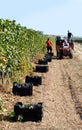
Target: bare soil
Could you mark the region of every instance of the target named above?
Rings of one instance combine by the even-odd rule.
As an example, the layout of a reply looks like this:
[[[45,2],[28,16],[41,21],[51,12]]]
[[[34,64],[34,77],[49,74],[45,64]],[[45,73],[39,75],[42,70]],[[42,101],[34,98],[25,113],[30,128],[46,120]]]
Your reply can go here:
[[[82,130],[82,85],[82,54],[80,50],[78,51],[78,47],[75,47],[73,60],[68,58],[70,57],[65,57],[61,60],[57,60],[54,55],[52,62],[50,62],[48,63],[49,67],[49,71],[46,73],[35,73],[38,75],[42,76],[42,85],[38,86],[33,86],[33,95],[29,97],[29,96],[22,97],[18,96],[14,96],[11,91],[8,93],[0,92],[0,97],[1,97],[3,101],[3,105],[6,107],[7,111],[7,112],[1,111],[0,112],[0,130],[45,130]],[[34,103],[43,102],[43,117],[41,122],[33,122],[29,121],[25,122],[13,122],[9,120],[8,119],[7,115],[8,111],[14,110],[13,109],[13,107],[16,102],[17,102],[20,101],[24,103]],[[11,90],[12,92],[12,88],[11,86]]]

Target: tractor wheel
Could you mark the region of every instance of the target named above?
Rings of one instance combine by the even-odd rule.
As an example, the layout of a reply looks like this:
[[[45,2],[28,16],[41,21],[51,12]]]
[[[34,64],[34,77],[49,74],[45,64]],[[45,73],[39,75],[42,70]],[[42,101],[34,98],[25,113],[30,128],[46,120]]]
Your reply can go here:
[[[60,50],[59,53],[59,59],[62,59],[63,57],[63,50]]]
[[[73,53],[71,49],[69,56],[71,60],[72,58],[73,60]]]
[[[59,56],[59,52],[57,50],[56,54],[57,58]]]

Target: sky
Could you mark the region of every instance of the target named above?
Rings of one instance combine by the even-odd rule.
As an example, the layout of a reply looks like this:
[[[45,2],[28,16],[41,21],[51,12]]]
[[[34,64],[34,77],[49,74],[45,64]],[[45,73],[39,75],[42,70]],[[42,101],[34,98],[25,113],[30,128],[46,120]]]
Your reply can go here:
[[[0,18],[14,20],[16,20],[16,23],[21,25],[34,30],[41,31],[45,34],[54,35],[62,35],[66,36],[68,30],[72,32],[74,36],[77,36],[82,37],[82,15],[81,17],[82,9],[82,0],[0,0]]]

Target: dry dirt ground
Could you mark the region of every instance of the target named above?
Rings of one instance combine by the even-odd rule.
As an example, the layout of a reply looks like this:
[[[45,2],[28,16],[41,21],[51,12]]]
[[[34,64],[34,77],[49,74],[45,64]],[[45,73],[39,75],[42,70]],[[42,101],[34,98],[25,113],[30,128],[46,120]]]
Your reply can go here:
[[[7,112],[4,112],[0,111],[0,130],[44,130],[82,130],[82,122],[81,118],[82,108],[82,54],[80,49],[76,46],[73,55],[74,53],[74,58],[72,59],[70,59],[67,57],[61,60],[57,60],[54,56],[53,61],[48,63],[49,67],[49,71],[46,73],[38,73],[36,74],[42,76],[42,85],[38,86],[39,87],[33,86],[33,95],[29,97],[30,96],[24,96],[26,97],[15,96],[11,93],[4,93],[0,92],[0,96],[3,100],[3,104],[6,108],[8,111],[13,110],[13,107],[16,102],[20,101],[24,103],[34,103],[43,102],[43,117],[41,122],[33,122],[29,121],[25,122],[13,122],[9,120],[6,118],[7,114]]]

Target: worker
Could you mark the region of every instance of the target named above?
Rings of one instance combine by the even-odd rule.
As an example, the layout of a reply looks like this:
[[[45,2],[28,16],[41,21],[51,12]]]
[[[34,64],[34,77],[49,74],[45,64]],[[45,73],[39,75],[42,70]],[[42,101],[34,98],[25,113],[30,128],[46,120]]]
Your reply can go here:
[[[48,54],[49,52],[52,53],[52,43],[49,38],[48,38],[46,42],[47,52]]]
[[[63,46],[69,46],[69,43],[65,40],[63,40]]]
[[[73,36],[73,35],[68,29],[67,39],[69,44],[69,42],[72,42]]]

